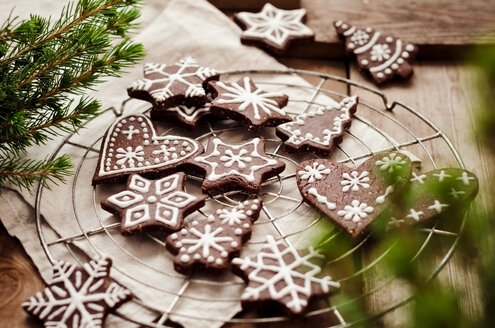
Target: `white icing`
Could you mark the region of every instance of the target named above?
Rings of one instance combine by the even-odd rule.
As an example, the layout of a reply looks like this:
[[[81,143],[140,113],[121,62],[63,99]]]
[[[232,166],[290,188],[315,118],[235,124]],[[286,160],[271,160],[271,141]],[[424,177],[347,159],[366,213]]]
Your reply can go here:
[[[305,37],[314,35],[311,29],[302,23],[302,19],[306,13],[306,9],[286,10],[279,9],[268,3],[266,3],[260,13],[239,12],[237,16],[248,28],[241,34],[244,36],[259,39],[266,40],[274,44],[279,47],[283,46],[288,39],[294,37]]]
[[[372,48],[370,54],[370,58],[372,61],[376,61],[381,62],[390,58],[390,56],[391,50],[387,44],[374,44]]]
[[[306,165],[304,169],[297,172],[302,180],[307,180],[307,182],[311,183],[315,182],[315,178],[317,180],[321,180],[327,175],[331,172],[330,168],[325,167],[324,165],[317,162],[313,162],[312,165]]]
[[[456,199],[460,198],[459,197],[459,195],[461,195],[465,194],[465,192],[461,190],[459,191],[455,190],[457,189],[451,188],[451,190],[449,194],[451,196]]]
[[[350,40],[354,43],[360,46],[361,46],[368,42],[370,35],[364,31],[362,30],[358,30],[351,36]]]
[[[279,162],[277,160],[261,155],[262,148],[261,139],[259,138],[254,138],[242,144],[236,145],[228,144],[217,138],[212,139],[213,148],[207,156],[196,156],[195,161],[209,165],[211,167],[211,171],[206,178],[211,181],[216,181],[224,177],[231,175],[237,175],[243,178],[249,182],[255,182],[255,173],[260,170],[268,169],[272,166],[278,166]],[[236,165],[232,165],[238,161],[224,161],[218,162],[215,157],[221,157],[226,156],[226,150],[223,154],[217,149],[220,146],[231,150],[232,154],[239,154],[241,149],[247,150],[247,157],[254,159],[261,160],[263,163],[256,165],[243,165],[243,167]],[[248,163],[248,161],[239,161],[243,164]],[[229,166],[225,165],[225,164],[233,163]]]
[[[404,158],[396,153],[390,153],[382,158],[381,160],[376,160],[375,165],[379,166],[382,171],[388,170],[389,174],[393,172],[397,166],[402,166],[408,163],[407,162],[407,161],[403,159]]]
[[[296,116],[292,122],[283,123],[276,128],[286,133],[290,136],[284,143],[291,144],[296,146],[305,143],[314,143],[322,146],[329,147],[333,146],[333,140],[335,136],[341,136],[344,132],[344,126],[350,122],[351,116],[350,109],[356,105],[358,97],[355,96],[343,99],[337,106],[320,107],[314,114],[303,114]],[[305,133],[301,131],[305,126],[315,122],[320,123],[316,125],[322,128],[317,129],[313,128]],[[337,114],[330,121],[330,119],[336,112]]]
[[[125,150],[122,148],[117,148],[116,151],[117,153],[115,157],[117,158],[116,164],[118,165],[122,165],[127,163],[131,168],[134,167],[136,162],[142,162],[144,159],[144,154],[143,147],[141,146],[137,146],[134,150],[131,146],[127,146]]]
[[[372,37],[370,41],[366,44],[354,50],[354,53],[357,54],[361,54],[369,50],[376,42],[379,38],[380,37],[380,33],[379,32],[375,32]]]
[[[53,268],[53,278],[50,285],[22,304],[27,311],[44,321],[45,327],[101,327],[104,312],[113,308],[119,303],[128,298],[131,292],[113,281],[107,282],[110,265],[108,259],[98,259],[89,262],[80,267],[70,263],[61,261],[55,262]],[[103,285],[107,285],[104,291],[100,290]],[[85,278],[82,280],[82,272],[85,272]]]
[[[464,171],[460,177],[456,178],[456,180],[459,180],[463,182],[465,186],[470,184],[470,180],[475,180],[475,177],[471,176],[469,176],[467,172]]]
[[[375,201],[378,204],[383,204],[385,201],[387,196],[391,194],[393,192],[394,188],[393,186],[387,186],[387,187],[384,194],[377,197]]]
[[[362,203],[358,200],[354,199],[350,205],[345,205],[343,209],[338,211],[336,215],[341,216],[346,220],[351,220],[356,223],[367,217],[371,213],[375,210],[372,206],[368,206],[366,203]]]
[[[204,106],[200,107],[193,106],[189,107],[184,105],[180,105],[175,107],[167,108],[166,111],[169,111],[174,112],[186,122],[191,123],[210,112],[210,104],[208,101]]]
[[[317,201],[320,203],[324,204],[329,210],[333,210],[336,208],[336,204],[328,201],[327,197],[318,193],[317,189],[313,187],[312,187],[308,190],[308,194],[315,196]]]
[[[361,186],[363,189],[367,189],[371,186],[368,183],[370,180],[368,171],[364,171],[359,174],[357,171],[352,171],[351,174],[344,172],[342,175],[343,180],[341,182],[343,192],[347,192],[350,190],[355,191],[359,191]]]
[[[272,116],[272,111],[281,115],[286,116],[285,111],[280,108],[278,102],[271,98],[283,97],[283,94],[271,92],[264,92],[255,86],[255,90],[252,90],[251,80],[248,76],[243,78],[242,87],[239,83],[235,82],[227,84],[222,82],[217,82],[215,85],[227,91],[226,92],[220,93],[214,101],[219,104],[240,104],[237,111],[242,112],[248,109],[253,112],[253,116],[255,120],[261,120],[260,109],[266,116]]]
[[[420,184],[424,184],[424,180],[425,180],[427,176],[425,174],[421,175],[418,176],[414,171],[412,174],[413,178],[411,178],[410,182],[418,182]]]
[[[443,204],[441,203],[437,200],[435,200],[433,205],[429,206],[428,209],[434,209],[437,213],[441,213],[442,212],[444,207],[448,207],[448,205],[447,204]]]
[[[314,259],[322,258],[322,255],[310,247],[305,255],[301,255],[294,249],[285,245],[283,241],[276,242],[273,236],[267,235],[266,242],[258,254],[252,258],[247,257],[243,258],[234,258],[232,262],[248,274],[249,283],[241,296],[241,300],[259,300],[261,294],[268,291],[270,299],[281,302],[288,308],[297,313],[301,312],[307,305],[310,298],[317,292],[329,293],[331,288],[340,288],[340,283],[332,281],[331,276],[326,276],[322,278],[316,276],[322,271],[319,266],[311,262]],[[293,259],[290,263],[286,259]],[[314,289],[316,284],[319,289]]]
[[[438,177],[438,182],[443,182],[444,179],[452,176],[451,175],[446,174],[444,170],[441,170],[440,173],[436,173],[432,175]]]
[[[224,228],[218,227],[213,230],[211,224],[205,224],[202,231],[198,230],[197,227],[191,227],[187,230],[189,231],[188,238],[182,238],[181,241],[183,245],[185,245],[187,254],[190,254],[200,250],[202,258],[207,259],[211,256],[211,250],[214,249],[220,253],[226,251],[222,243],[231,243],[234,239],[230,236],[226,236],[222,235]]]
[[[163,101],[177,94],[171,89],[179,87],[183,88],[187,87],[184,97],[205,96],[205,91],[202,86],[202,82],[208,78],[217,74],[215,70],[207,67],[200,67],[195,60],[190,57],[186,57],[178,62],[171,66],[164,64],[149,63],[145,65],[144,72],[145,78],[133,82],[131,86],[131,90],[142,90],[149,91],[151,96],[157,101]],[[148,79],[149,75],[159,75],[159,78]],[[157,87],[154,91],[150,89]]]
[[[235,207],[231,209],[224,208],[218,211],[217,210],[218,217],[222,220],[221,223],[223,224],[227,224],[231,226],[243,224],[241,223],[248,218],[244,210],[237,207]]]
[[[410,218],[418,222],[420,220],[420,216],[424,214],[422,211],[416,211],[415,209],[411,208],[410,210],[410,214],[406,215],[407,218]]]
[[[401,55],[402,43],[401,39],[397,39],[396,42],[396,49],[393,55],[385,62],[377,66],[370,68],[370,72],[377,72],[385,69],[392,65]]]

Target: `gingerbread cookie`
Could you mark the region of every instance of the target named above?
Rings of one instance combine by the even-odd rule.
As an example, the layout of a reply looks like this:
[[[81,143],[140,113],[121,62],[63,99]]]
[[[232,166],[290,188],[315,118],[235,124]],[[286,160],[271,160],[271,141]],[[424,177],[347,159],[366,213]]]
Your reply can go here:
[[[121,220],[121,232],[125,235],[130,235],[141,231],[164,230],[168,232],[173,232],[179,230],[182,226],[184,217],[205,205],[205,196],[201,195],[197,196],[184,192],[185,173],[180,172],[157,180],[148,180],[136,174],[129,176],[127,184],[126,190],[111,196],[101,202],[102,208],[118,216]]]
[[[273,126],[290,121],[291,119],[282,108],[287,105],[288,100],[288,96],[283,94],[272,92],[266,92],[258,88],[249,77],[243,77],[238,82],[230,83],[218,81],[213,81],[209,83],[210,90],[214,98],[211,104],[210,109],[212,113],[222,117],[238,121],[249,130],[253,131],[257,131],[264,126]]]
[[[406,156],[396,151],[376,154],[367,160],[357,168],[351,168],[328,159],[313,159],[302,162],[297,169],[296,174],[297,184],[304,201],[329,218],[354,238],[360,237],[371,223],[391,205],[391,195],[400,191],[409,181],[411,174],[411,160]]]
[[[108,182],[115,182],[124,181],[130,173],[137,173],[151,177],[177,171],[185,160],[201,152],[203,147],[196,141],[187,137],[175,136],[157,136],[151,121],[144,115],[133,115],[119,119],[108,129],[102,142],[100,155],[95,173],[92,181],[93,185]]]
[[[317,111],[311,114],[302,114],[295,117],[293,121],[279,125],[276,129],[276,133],[284,142],[285,150],[290,153],[310,151],[318,155],[326,157],[331,153],[335,146],[342,142],[344,132],[350,127],[352,117],[356,110],[358,99],[355,95],[354,97],[345,98],[341,103],[335,106],[320,107]]]
[[[291,44],[297,41],[310,41],[314,39],[314,33],[310,28],[303,24],[306,13],[306,9],[286,10],[279,9],[267,2],[259,13],[240,12],[234,15],[234,19],[244,30],[241,35],[241,42],[244,44],[262,47],[277,54],[281,54],[285,52]]]
[[[199,66],[197,62],[189,56],[172,65],[150,63],[146,64],[144,70],[144,78],[133,82],[131,86],[127,90],[130,97],[147,101],[157,108],[167,108],[179,105],[194,106],[203,106],[207,100],[205,89],[208,81],[218,79],[218,74],[214,69],[206,67]]]
[[[321,271],[321,267],[314,262],[320,260],[324,257],[311,247],[307,252],[300,254],[294,249],[287,246],[283,240],[276,242],[272,235],[267,235],[265,243],[257,255],[252,257],[236,258],[232,259],[232,266],[233,272],[245,280],[248,284],[241,296],[243,306],[260,302],[276,302],[282,305],[293,315],[301,315],[304,311],[312,298],[329,295],[340,289],[340,284],[332,280],[330,276],[318,277]]]
[[[187,162],[198,169],[196,173],[205,176],[202,187],[203,192],[213,195],[229,191],[240,190],[252,193],[257,193],[260,191],[262,182],[269,178],[282,172],[285,168],[285,163],[270,157],[264,152],[264,138],[254,138],[239,144],[232,144],[225,142],[218,137],[210,138],[204,154],[195,157]]]
[[[406,225],[411,225],[424,222],[444,212],[462,208],[471,202],[477,194],[479,187],[478,180],[474,174],[465,170],[456,168],[445,168],[431,171],[424,173],[413,173],[410,182],[400,195],[400,201],[388,227],[394,227]]]
[[[361,29],[339,20],[334,23],[337,33],[340,37],[345,39],[347,52],[355,55],[359,68],[368,72],[374,81],[379,84],[389,81],[396,77],[403,79],[409,78],[413,73],[413,69],[410,63],[417,53],[417,47],[409,43],[405,43],[401,40],[389,35],[383,35],[370,27]]]
[[[190,223],[179,232],[171,234],[166,241],[166,247],[176,256],[174,260],[174,267],[176,271],[184,274],[188,274],[199,268],[211,273],[219,273],[227,268],[232,258],[239,255],[242,244],[246,242],[251,236],[252,224],[259,216],[262,205],[261,199],[254,199],[241,202],[235,207],[218,209],[214,215],[209,215],[207,219]]]
[[[22,304],[24,310],[44,322],[44,327],[89,327],[102,328],[107,314],[115,309],[131,297],[131,292],[108,277],[112,261],[106,258],[86,262],[82,267],[71,263],[60,261],[55,262],[53,268],[53,280],[44,291],[38,293]]]
[[[210,109],[211,97],[207,96],[208,100],[204,105],[200,106],[190,106],[180,105],[168,108],[152,108],[150,112],[150,116],[152,120],[163,121],[167,122],[172,121],[178,124],[187,129],[195,129],[197,126],[200,120],[209,115],[211,115]]]

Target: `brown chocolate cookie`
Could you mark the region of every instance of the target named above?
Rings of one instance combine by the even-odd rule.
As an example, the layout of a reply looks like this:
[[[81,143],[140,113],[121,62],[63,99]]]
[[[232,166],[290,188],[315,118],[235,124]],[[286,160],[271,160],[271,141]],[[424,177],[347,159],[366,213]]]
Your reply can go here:
[[[473,200],[477,193],[479,188],[478,180],[474,174],[465,170],[456,168],[445,168],[431,171],[424,173],[413,173],[409,183],[400,194],[399,202],[395,208],[394,216],[389,223],[389,228],[407,225],[411,225],[424,222],[442,213],[454,210],[459,210],[466,206]]]
[[[207,219],[190,223],[179,232],[171,234],[166,240],[166,247],[176,256],[174,260],[174,267],[176,271],[184,274],[188,274],[199,268],[211,273],[219,273],[227,268],[232,258],[238,255],[242,246],[251,236],[252,224],[258,218],[262,207],[262,203],[261,199],[254,199],[241,202],[235,207],[218,209],[214,215],[209,215]]]
[[[216,81],[209,82],[209,89],[214,99],[211,104],[210,109],[212,113],[222,117],[238,121],[249,130],[253,131],[257,131],[264,126],[273,126],[290,121],[291,119],[282,108],[287,105],[288,100],[288,96],[283,94],[271,92],[266,92],[258,88],[249,77],[244,77],[237,82],[231,83]]]
[[[38,293],[22,304],[24,310],[44,322],[44,327],[91,327],[102,328],[107,314],[132,297],[130,291],[117,283],[108,276],[112,262],[108,257],[96,260],[92,260],[81,267],[71,263],[60,261],[55,262],[53,268],[53,278],[50,284],[43,291]]]
[[[311,247],[308,251],[300,253],[294,249],[286,245],[284,239],[276,242],[272,235],[268,235],[265,243],[257,255],[252,257],[236,258],[232,260],[232,271],[245,280],[248,284],[241,296],[243,306],[247,306],[253,303],[266,302],[276,302],[282,305],[293,315],[302,315],[312,298],[332,294],[340,288],[340,283],[332,281],[330,276],[319,277],[321,272],[320,263],[323,257]]]
[[[130,235],[141,231],[163,230],[169,232],[173,232],[179,230],[182,226],[184,217],[202,207],[205,203],[206,196],[200,195],[196,196],[189,193],[184,192],[185,173],[180,172],[157,180],[148,180],[136,174],[129,176],[127,184],[126,190],[111,196],[101,202],[102,208],[118,216],[121,220],[121,232],[125,235]]]
[[[100,155],[94,176],[92,181],[93,185],[108,182],[114,182],[125,181],[128,175],[135,173],[152,177],[178,171],[185,160],[201,152],[203,147],[196,141],[187,137],[175,136],[157,136],[151,121],[144,115],[133,115],[124,117],[113,123],[107,131],[101,145]]]
[[[346,45],[346,51],[356,56],[357,64],[362,70],[367,71],[375,82],[379,84],[387,82],[397,77],[403,79],[409,78],[413,73],[413,69],[410,63],[417,53],[417,47],[412,44],[406,44],[401,40],[389,35],[384,35],[368,26],[364,29],[360,29],[345,22],[339,20],[334,23],[337,33],[340,37],[345,39]]]
[[[283,10],[275,7],[269,3],[266,3],[260,13],[241,12],[234,15],[234,19],[244,30],[241,36],[241,43],[261,47],[277,54],[281,54],[285,52],[291,44],[297,41],[310,41],[314,39],[314,33],[310,28],[303,24],[306,13],[304,8],[292,10]]]
[[[199,66],[195,60],[190,57],[186,57],[173,65],[150,63],[146,64],[144,70],[144,78],[133,82],[131,86],[127,90],[130,97],[144,100],[150,102],[154,107],[161,108],[167,108],[179,105],[196,106],[203,106],[207,100],[205,89],[208,81],[218,79],[218,74],[214,69],[206,67]]]
[[[328,159],[313,159],[302,162],[298,167],[296,174],[297,184],[304,201],[329,218],[354,238],[360,237],[371,223],[386,209],[390,207],[390,197],[393,193],[398,192],[407,184],[411,175],[411,160],[406,156],[396,151],[376,154],[367,160],[357,168],[351,168]]]
[[[252,193],[257,193],[260,191],[262,182],[269,178],[282,172],[285,168],[285,163],[268,156],[265,152],[264,138],[254,138],[239,144],[231,144],[226,142],[219,138],[215,137],[209,139],[208,144],[204,153],[189,160],[188,162],[198,169],[196,173],[205,176],[202,187],[203,192],[213,195],[229,191],[240,190]]]
[[[290,153],[309,151],[324,157],[328,156],[333,150],[335,146],[342,142],[344,132],[350,127],[353,114],[355,113],[357,106],[358,98],[355,96],[343,99],[341,103],[335,106],[319,107],[316,112],[309,114],[302,114],[295,117],[293,121],[279,125],[276,129],[276,133],[284,142],[285,150]]]

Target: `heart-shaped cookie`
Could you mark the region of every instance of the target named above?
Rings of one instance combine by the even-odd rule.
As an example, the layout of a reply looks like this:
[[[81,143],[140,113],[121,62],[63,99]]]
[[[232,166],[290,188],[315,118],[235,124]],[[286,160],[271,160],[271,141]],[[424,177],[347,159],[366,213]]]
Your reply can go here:
[[[296,174],[298,187],[304,200],[318,211],[325,215],[351,235],[353,238],[357,238],[363,234],[368,226],[387,209],[390,203],[391,195],[401,190],[411,178],[411,160],[405,155],[398,152],[383,152],[375,155],[356,168],[352,168],[328,159],[313,159],[302,162],[298,167]]]
[[[399,203],[393,217],[388,225],[389,228],[406,225],[410,225],[423,222],[436,216],[441,213],[461,208],[473,200],[479,190],[479,185],[477,177],[472,173],[462,169],[456,168],[444,168],[422,173],[413,173],[409,183],[400,194]]]
[[[97,167],[92,181],[93,185],[105,182],[113,182],[124,181],[132,173],[138,173],[144,176],[152,177],[177,171],[185,160],[201,152],[203,147],[196,141],[187,137],[175,136],[157,136],[151,121],[144,115],[133,115],[122,118],[114,123],[107,131],[102,143]]]

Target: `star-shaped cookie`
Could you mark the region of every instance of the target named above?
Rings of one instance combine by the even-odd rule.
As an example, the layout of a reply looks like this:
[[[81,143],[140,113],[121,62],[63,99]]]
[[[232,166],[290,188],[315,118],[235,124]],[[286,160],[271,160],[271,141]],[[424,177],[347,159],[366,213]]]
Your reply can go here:
[[[181,172],[156,180],[148,180],[136,174],[131,175],[128,180],[126,190],[113,195],[102,201],[101,204],[102,208],[120,217],[121,221],[121,232],[125,235],[129,235],[146,230],[164,230],[168,232],[173,232],[179,230],[182,226],[184,217],[198,209],[205,204],[205,196],[201,195],[197,196],[184,192],[185,174]]]
[[[338,144],[342,141],[344,133],[350,126],[353,114],[355,113],[357,106],[357,96],[343,99],[341,103],[337,105],[332,105],[325,107],[318,108],[315,113],[307,114],[302,114],[295,117],[293,121],[279,125],[276,129],[276,133],[284,142],[285,150],[290,153],[309,151],[326,158]]]
[[[306,14],[306,9],[286,10],[279,9],[267,2],[259,13],[242,12],[235,14],[234,19],[244,30],[241,36],[241,42],[245,44],[261,46],[278,54],[284,53],[293,41],[314,40],[314,32],[302,22]]]
[[[231,258],[238,256],[243,243],[244,243],[250,238],[253,224],[258,217],[262,207],[262,200],[257,198],[240,202],[236,206],[222,208],[217,210],[214,215],[209,215],[207,219],[201,220],[195,220],[179,231],[170,235],[166,241],[166,247],[175,255],[174,264],[175,271],[185,274],[189,274],[194,270],[200,268],[204,271],[214,273],[219,273],[225,270],[229,265]]]
[[[235,144],[228,143],[219,138],[215,137],[209,139],[207,147],[204,154],[195,157],[187,162],[200,169],[198,173],[205,176],[202,187],[203,192],[213,195],[229,191],[238,190],[254,193],[259,193],[263,181],[282,172],[285,168],[285,163],[270,157],[265,153],[264,138],[254,138],[244,142]]]
[[[287,105],[288,99],[287,95],[274,92],[266,92],[257,87],[249,77],[243,77],[239,81],[231,83],[218,81],[210,81],[209,88],[214,98],[209,109],[214,114],[226,118],[238,121],[249,130],[253,131],[257,131],[264,126],[275,126],[292,120],[282,108]]]
[[[21,305],[24,309],[44,322],[44,327],[90,327],[99,328],[103,327],[106,315],[131,297],[131,292],[108,277],[112,261],[106,257],[98,260],[93,260],[81,266],[66,262],[60,261],[55,262],[53,268],[53,279],[43,292],[39,292]]]
[[[178,124],[187,129],[195,129],[203,118],[208,115],[212,116],[210,110],[210,104],[212,99],[207,95],[208,101],[204,105],[200,106],[192,106],[180,105],[168,108],[152,108],[150,112],[150,116],[152,120],[168,122],[173,121]]]
[[[321,269],[316,261],[321,261],[322,255],[311,247],[307,252],[299,252],[285,244],[284,240],[276,241],[272,235],[266,235],[266,242],[256,256],[241,258],[234,258],[232,262],[233,272],[245,280],[248,284],[241,296],[243,307],[252,303],[274,301],[284,306],[291,314],[300,315],[304,312],[312,298],[333,293],[340,288],[340,284],[332,280],[330,276],[320,277]]]
[[[214,69],[200,66],[192,57],[187,57],[172,65],[153,63],[146,64],[144,70],[144,78],[134,81],[131,86],[127,90],[130,97],[147,101],[157,108],[167,108],[179,105],[196,106],[203,106],[207,100],[205,88],[209,80],[218,79],[218,74]]]

